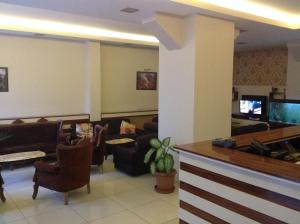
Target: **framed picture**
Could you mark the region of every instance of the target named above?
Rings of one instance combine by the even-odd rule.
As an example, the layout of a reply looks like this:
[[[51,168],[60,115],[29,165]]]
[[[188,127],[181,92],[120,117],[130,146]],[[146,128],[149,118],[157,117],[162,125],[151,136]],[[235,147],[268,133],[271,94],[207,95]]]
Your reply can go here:
[[[0,92],[8,92],[8,68],[6,67],[0,67]]]
[[[136,89],[139,90],[156,90],[157,88],[157,72],[137,72],[137,78]]]

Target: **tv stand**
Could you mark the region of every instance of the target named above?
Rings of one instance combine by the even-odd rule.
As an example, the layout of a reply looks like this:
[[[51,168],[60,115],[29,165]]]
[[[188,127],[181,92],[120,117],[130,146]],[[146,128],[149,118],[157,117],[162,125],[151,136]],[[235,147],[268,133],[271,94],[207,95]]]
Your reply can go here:
[[[236,113],[232,113],[232,118],[242,119],[246,120],[250,120],[261,121],[266,122],[267,120],[268,119],[264,116],[256,116],[245,114]]]
[[[250,117],[250,115],[248,119],[251,120],[260,121],[261,119],[257,117]]]

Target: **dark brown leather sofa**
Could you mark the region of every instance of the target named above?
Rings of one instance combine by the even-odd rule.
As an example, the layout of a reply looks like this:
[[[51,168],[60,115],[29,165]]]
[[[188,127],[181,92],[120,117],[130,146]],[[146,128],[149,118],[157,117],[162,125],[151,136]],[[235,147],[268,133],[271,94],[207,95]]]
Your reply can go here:
[[[158,117],[154,117],[152,120],[152,122],[148,122],[144,123],[144,126],[143,126],[145,134],[156,133],[158,133]]]
[[[24,123],[5,125],[0,125],[0,133],[7,133],[10,137],[5,140],[0,142],[0,155],[3,154],[14,153],[19,152],[39,150],[43,151],[48,154],[51,153],[55,153],[56,147],[58,143],[59,138],[60,126],[60,122],[37,122],[35,123]]]
[[[134,134],[120,134],[120,128],[122,121],[125,121],[130,123],[130,119],[125,117],[117,117],[113,118],[103,118],[101,121],[92,123],[94,126],[98,124],[102,126],[108,125],[108,127],[106,135],[106,140],[118,139],[123,138],[129,138],[136,139],[136,137],[142,135],[143,133],[143,131],[139,129],[136,129],[136,133]],[[105,156],[110,155],[112,154],[114,150],[114,146],[107,144],[106,147]]]
[[[157,134],[153,133],[155,134],[149,134],[137,137],[133,147],[129,147],[123,146],[119,146],[115,147],[114,152],[113,150],[115,168],[128,174],[132,176],[135,176],[143,174],[149,172],[149,166],[144,164],[144,157],[150,148],[150,146],[149,141],[153,138],[157,138]]]

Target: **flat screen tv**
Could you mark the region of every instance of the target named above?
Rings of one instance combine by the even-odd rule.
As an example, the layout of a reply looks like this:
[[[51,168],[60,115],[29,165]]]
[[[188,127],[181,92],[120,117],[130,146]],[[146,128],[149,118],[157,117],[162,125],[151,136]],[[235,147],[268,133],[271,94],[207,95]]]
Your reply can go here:
[[[271,100],[269,104],[269,122],[272,123],[277,123],[293,125],[300,125],[300,100]]]
[[[247,114],[252,115],[250,114],[257,115],[262,115],[262,103],[261,101],[251,100],[240,100],[240,113]]]
[[[266,114],[267,97],[265,96],[246,95],[243,95],[241,100],[240,101],[240,113],[255,117],[264,117]]]

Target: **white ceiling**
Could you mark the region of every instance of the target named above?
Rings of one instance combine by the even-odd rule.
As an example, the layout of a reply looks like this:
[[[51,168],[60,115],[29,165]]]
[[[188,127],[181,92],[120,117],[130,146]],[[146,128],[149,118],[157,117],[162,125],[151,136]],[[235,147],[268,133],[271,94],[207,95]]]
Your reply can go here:
[[[269,47],[279,45],[284,45],[288,42],[300,40],[300,30],[292,30],[273,26],[247,20],[224,15],[196,8],[175,3],[168,0],[0,0],[0,2],[43,9],[51,10],[83,16],[93,17],[99,19],[106,19],[129,24],[128,27],[139,27],[134,31],[139,30],[143,33],[148,33],[143,29],[142,20],[152,15],[157,11],[183,16],[196,13],[222,18],[234,21],[237,27],[241,29],[248,30],[238,37],[237,42],[247,42],[248,44],[242,46],[238,45],[236,47],[241,50],[245,49]],[[272,6],[295,13],[300,14],[300,0],[252,0],[261,3],[269,4]],[[126,7],[131,7],[139,9],[139,11],[133,14],[128,14],[119,11]]]
[[[273,6],[274,7],[280,8],[280,9],[289,11],[293,13],[299,14],[300,10],[300,1],[298,0],[252,0],[252,1],[260,3],[262,3]]]

